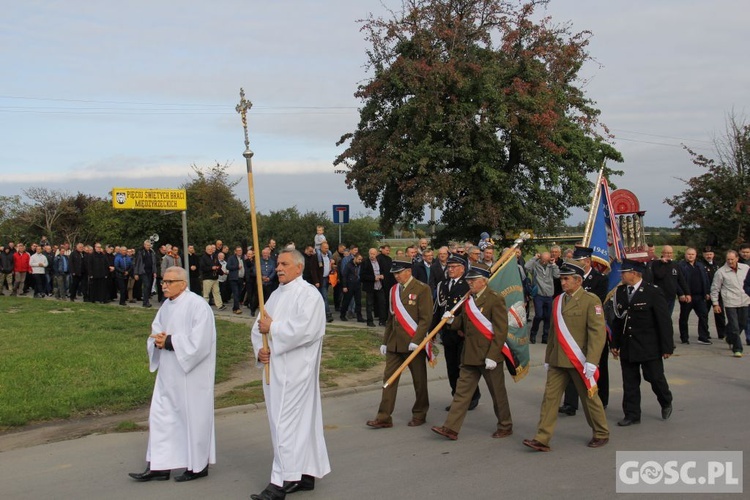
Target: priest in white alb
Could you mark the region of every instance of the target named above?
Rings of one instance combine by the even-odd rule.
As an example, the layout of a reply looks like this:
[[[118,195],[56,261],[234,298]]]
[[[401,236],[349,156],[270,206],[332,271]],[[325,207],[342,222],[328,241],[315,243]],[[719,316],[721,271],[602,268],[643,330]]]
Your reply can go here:
[[[174,480],[181,482],[208,476],[208,464],[215,464],[214,389],[216,351],[216,330],[213,312],[205,300],[188,289],[186,270],[179,267],[170,267],[165,271],[161,284],[166,300],[162,304],[152,324],[152,333],[148,339],[147,344],[151,373],[158,370],[149,415],[149,434],[146,458],[148,468],[142,473],[129,473],[137,481],[168,480],[172,469],[187,469]]]
[[[286,248],[278,256],[276,270],[280,285],[271,295],[265,307],[265,311],[252,328],[252,342],[259,367],[270,361],[270,384],[263,383],[274,456],[270,483],[261,493],[250,495],[253,500],[276,500],[285,498],[287,493],[314,489],[315,481],[331,471],[324,437],[319,379],[322,345],[326,321],[323,299],[317,288],[303,280],[304,256],[296,250]],[[262,348],[262,334],[268,334],[269,349]]]

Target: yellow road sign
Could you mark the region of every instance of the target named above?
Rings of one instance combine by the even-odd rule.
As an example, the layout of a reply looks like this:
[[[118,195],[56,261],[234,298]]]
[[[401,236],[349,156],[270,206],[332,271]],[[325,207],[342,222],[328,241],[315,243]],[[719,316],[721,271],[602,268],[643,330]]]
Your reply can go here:
[[[177,210],[181,211],[187,209],[186,190],[182,189],[148,189],[126,188],[113,188],[112,193],[112,198],[113,208],[118,209],[172,210]]]

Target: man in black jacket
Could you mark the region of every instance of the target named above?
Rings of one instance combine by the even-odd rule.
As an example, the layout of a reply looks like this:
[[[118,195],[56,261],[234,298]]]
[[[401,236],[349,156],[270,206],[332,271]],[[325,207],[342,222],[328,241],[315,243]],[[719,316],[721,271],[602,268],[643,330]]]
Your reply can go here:
[[[75,249],[71,252],[70,259],[70,272],[71,276],[70,291],[70,300],[75,301],[78,293],[83,291],[84,284],[83,282],[85,274],[84,259],[85,258],[84,247],[83,243],[77,243]]]
[[[360,268],[360,275],[362,290],[366,295],[366,312],[367,326],[375,327],[373,313],[378,317],[381,326],[384,326],[386,318],[386,291],[384,285],[385,275],[388,271],[381,268],[378,259],[378,251],[374,248],[368,249],[368,258],[363,261]]]
[[[688,248],[685,253],[685,259],[678,264],[679,268],[682,273],[687,285],[687,299],[680,302],[679,329],[681,342],[689,345],[688,319],[691,311],[695,311],[698,321],[698,344],[710,345],[708,326],[708,311],[705,300],[710,299],[710,290],[711,284],[708,280],[708,274],[703,264],[697,261],[697,250],[693,248]]]
[[[152,307],[150,303],[150,298],[153,285],[156,277],[157,263],[157,259],[155,253],[152,249],[152,244],[150,240],[145,240],[142,248],[136,252],[133,265],[134,278],[136,282],[140,281],[142,289],[142,307]]]
[[[618,287],[614,297],[615,316],[611,349],[614,357],[620,359],[623,383],[623,404],[624,418],[618,422],[619,427],[641,423],[641,406],[640,383],[642,370],[644,379],[649,382],[661,407],[661,417],[666,420],[671,416],[673,399],[664,372],[663,359],[668,359],[674,350],[671,320],[665,299],[659,289],[641,279],[646,266],[641,263],[624,259],[621,270],[623,284]]]
[[[441,320],[445,312],[451,310],[459,300],[469,292],[469,286],[464,277],[468,266],[466,260],[457,254],[453,254],[447,260],[447,271],[448,277],[440,283],[437,289],[437,296],[434,303],[433,318],[430,330],[434,329]],[[464,344],[464,332],[450,329],[446,323],[440,332],[446,364],[447,375],[451,389],[451,396],[455,395],[456,388],[460,373],[461,357]],[[481,395],[477,385],[469,406],[469,410],[476,408]],[[450,411],[450,404],[445,410]]]
[[[682,303],[687,300],[688,290],[687,284],[676,262],[672,260],[674,254],[673,249],[669,244],[662,247],[661,259],[650,261],[651,273],[653,279],[652,284],[656,285],[663,292],[667,305],[670,319],[674,310],[676,295]]]
[[[205,253],[200,257],[199,266],[200,276],[202,280],[202,294],[205,300],[209,303],[210,297],[212,294],[214,303],[218,310],[224,310],[226,308],[222,300],[218,282],[218,276],[222,273],[220,265],[218,261],[218,251],[214,246],[209,244],[205,249]]]

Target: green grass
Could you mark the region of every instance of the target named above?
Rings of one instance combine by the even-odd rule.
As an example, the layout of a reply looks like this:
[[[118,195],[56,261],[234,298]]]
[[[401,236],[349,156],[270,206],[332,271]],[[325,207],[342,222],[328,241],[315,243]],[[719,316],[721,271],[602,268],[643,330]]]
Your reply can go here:
[[[142,406],[150,400],[155,375],[149,372],[145,345],[155,311],[90,304],[3,297],[0,301],[0,354],[0,430],[40,420],[61,419],[79,416],[116,413]],[[247,325],[217,320],[217,382],[228,379],[234,365],[247,357],[250,350],[249,329]]]
[[[152,393],[155,374],[149,373],[146,342],[156,310],[11,297],[1,297],[0,305],[0,431],[39,421],[95,415],[115,414],[147,405]],[[381,338],[365,329],[329,327],[324,341],[321,374],[321,387],[335,387],[342,377],[364,371],[383,362],[377,351]],[[252,356],[248,324],[218,319],[216,383],[229,379],[236,365]],[[259,380],[232,389],[224,394],[217,394],[216,408],[264,401]],[[130,430],[133,424],[126,421],[120,424],[124,431]]]
[[[322,385],[331,387],[336,386],[335,379],[346,374],[364,371],[382,362],[383,358],[379,354],[379,347],[382,341],[382,335],[374,335],[367,330],[363,329],[337,330],[329,328],[324,343],[320,377]]]

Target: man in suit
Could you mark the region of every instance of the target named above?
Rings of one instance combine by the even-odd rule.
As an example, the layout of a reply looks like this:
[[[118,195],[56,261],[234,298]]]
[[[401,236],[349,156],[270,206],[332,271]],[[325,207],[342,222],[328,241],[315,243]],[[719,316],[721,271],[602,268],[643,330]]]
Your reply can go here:
[[[641,277],[646,268],[642,263],[625,259],[621,268],[622,284],[617,288],[614,298],[615,319],[613,327],[612,352],[615,358],[620,358],[623,384],[623,404],[624,418],[618,422],[618,426],[628,426],[640,423],[641,418],[640,391],[641,369],[645,380],[649,382],[662,409],[661,416],[666,421],[672,414],[672,396],[664,372],[663,359],[668,359],[674,351],[671,319],[666,299],[658,288],[645,282]]]
[[[386,290],[384,286],[384,280],[387,270],[380,267],[378,259],[378,251],[374,248],[368,249],[368,258],[361,263],[360,272],[360,277],[362,290],[366,295],[366,312],[367,326],[371,327],[375,326],[373,315],[377,316],[380,322],[384,322],[386,315]]]
[[[587,422],[593,431],[593,437],[588,443],[589,447],[596,448],[606,445],[609,440],[609,432],[603,406],[597,392],[597,363],[600,359],[606,336],[603,308],[598,297],[582,288],[584,270],[577,261],[569,260],[563,263],[560,270],[560,280],[563,293],[553,301],[552,329],[545,355],[545,367],[548,373],[537,432],[534,438],[524,440],[523,444],[537,451],[550,452],[549,445],[558,415],[558,405],[563,391],[570,380],[574,383],[581,399]]]
[[[412,276],[419,281],[425,284],[429,284],[429,278],[423,257],[418,253],[416,245],[411,246],[407,247],[405,252],[407,258],[411,259],[412,263]]]
[[[411,258],[397,258],[393,262],[390,272],[394,275],[398,285],[389,290],[390,314],[385,327],[383,344],[380,348],[381,354],[387,357],[384,373],[384,382],[390,378],[410,354],[426,337],[432,316],[433,303],[429,287],[414,278],[411,271],[412,263]],[[409,365],[414,387],[416,399],[412,409],[412,417],[407,426],[419,426],[425,423],[429,403],[426,364],[426,354],[423,349],[412,361]],[[370,428],[389,428],[393,426],[391,414],[394,410],[398,386],[398,378],[394,383],[383,389],[380,403],[376,419],[365,422]]]
[[[431,329],[439,323],[445,312],[450,311],[469,291],[469,285],[464,277],[467,267],[467,261],[457,254],[453,254],[448,258],[447,267],[448,278],[440,283],[434,310]],[[460,375],[461,355],[464,345],[464,332],[460,329],[450,328],[446,324],[440,332],[446,364],[447,375],[451,389],[451,396],[455,396],[457,384]],[[477,386],[468,410],[476,409],[480,396],[480,392]],[[450,411],[450,405],[445,410]]]
[[[449,255],[448,247],[444,246],[438,249],[437,254],[437,259],[432,263],[429,280],[429,285],[433,293],[433,298],[435,298],[437,294],[437,289],[441,282],[447,278],[447,263]]]
[[[711,246],[705,246],[703,252],[703,264],[706,271],[708,282],[710,285],[712,283],[717,270],[721,267],[715,260],[715,253]],[[725,337],[726,319],[723,310],[719,313],[713,313],[718,339],[724,339]],[[710,295],[706,302],[707,304],[707,310],[712,310]],[[719,300],[720,309],[723,309],[723,304],[720,297]]]
[[[588,247],[576,246],[572,259],[578,261],[584,271],[582,286],[584,290],[597,296],[603,305],[608,291],[608,278],[592,267],[592,261],[593,249]],[[598,393],[604,408],[608,406],[609,387],[608,364],[609,347],[607,339],[605,335],[605,342],[598,365],[599,367]],[[575,415],[578,408],[578,393],[572,380],[565,390],[564,402],[558,411],[567,415]]]
[[[391,289],[396,283],[395,277],[390,271],[392,264],[392,258],[390,257],[391,247],[387,244],[379,246],[379,253],[377,257],[381,270],[383,270],[384,278],[383,282],[386,296],[386,305],[388,301],[388,294]],[[380,326],[385,326],[385,324],[387,317],[381,318]]]
[[[461,356],[460,374],[450,410],[443,426],[432,426],[432,431],[452,440],[456,440],[471,404],[480,379],[484,378],[493,401],[494,412],[497,418],[497,423],[493,438],[503,438],[512,435],[512,420],[504,380],[503,365],[504,357],[502,352],[508,333],[508,312],[504,298],[487,287],[491,274],[489,266],[478,262],[470,268],[465,277],[470,287],[471,295],[462,307],[460,315],[453,319],[451,311],[446,311],[443,316],[449,319],[451,329],[461,330],[465,332],[464,347]]]
[[[697,261],[697,249],[688,247],[685,252],[685,259],[677,263],[687,285],[685,300],[680,302],[679,328],[681,342],[689,345],[688,319],[691,311],[694,311],[698,319],[698,344],[709,345],[713,343],[709,340],[707,299],[710,299],[710,288],[711,284],[708,280],[708,274],[703,264]]]

